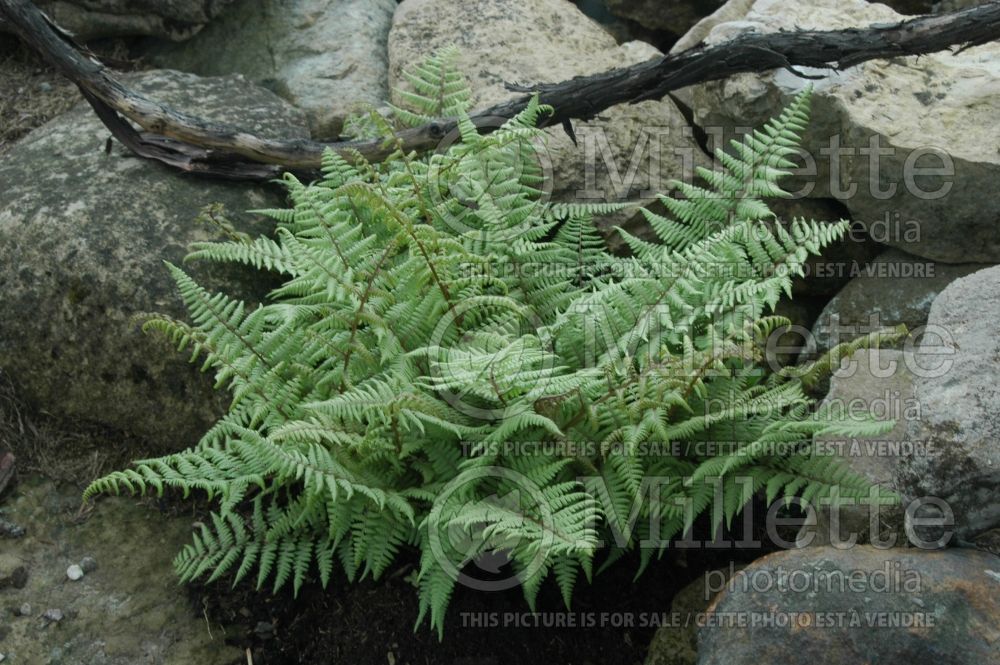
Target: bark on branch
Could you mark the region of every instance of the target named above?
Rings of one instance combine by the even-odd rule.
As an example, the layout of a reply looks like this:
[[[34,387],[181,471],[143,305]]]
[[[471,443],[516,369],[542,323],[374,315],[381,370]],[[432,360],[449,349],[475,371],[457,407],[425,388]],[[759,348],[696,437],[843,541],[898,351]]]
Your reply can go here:
[[[779,68],[812,67],[839,70],[873,59],[925,54],[958,46],[956,52],[1000,38],[1000,0],[947,14],[919,17],[897,23],[830,31],[803,31],[740,35],[729,42],[709,47],[698,47],[607,72],[529,88],[510,87],[522,96],[472,113],[472,120],[486,132],[496,127],[496,118],[509,118],[517,114],[537,91],[542,103],[555,107],[555,113],[544,120],[549,126],[589,118],[614,105],[661,98],[672,90],[745,72],[761,72]],[[96,59],[50,21],[30,0],[0,0],[0,17],[8,22],[19,36],[76,84],[115,137],[137,154],[189,172],[235,179],[268,180],[285,171],[310,171],[318,168],[323,150],[329,148],[344,153],[354,149],[371,161],[379,161],[395,148],[384,141],[349,141],[325,143],[302,139],[274,139],[258,136],[246,129],[213,122],[174,109],[130,90]],[[456,126],[452,120],[442,120],[396,134],[404,148],[421,151],[431,149]]]

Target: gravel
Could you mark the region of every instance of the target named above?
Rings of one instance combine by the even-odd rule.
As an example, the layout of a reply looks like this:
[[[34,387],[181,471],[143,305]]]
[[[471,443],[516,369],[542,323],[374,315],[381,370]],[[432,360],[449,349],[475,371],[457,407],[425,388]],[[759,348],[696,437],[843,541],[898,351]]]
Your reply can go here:
[[[43,613],[42,618],[50,622],[60,622],[64,617],[64,612],[60,609],[54,608],[50,608]]]

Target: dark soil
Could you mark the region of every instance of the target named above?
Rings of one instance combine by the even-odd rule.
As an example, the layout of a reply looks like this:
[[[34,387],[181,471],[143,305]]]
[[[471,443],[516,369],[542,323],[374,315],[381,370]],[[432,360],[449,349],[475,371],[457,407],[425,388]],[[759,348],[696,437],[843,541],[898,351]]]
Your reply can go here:
[[[7,452],[13,455],[18,474],[39,473],[53,480],[83,487],[93,479],[115,469],[122,468],[133,459],[159,453],[143,441],[132,436],[88,423],[60,421],[22,401],[15,386],[7,374],[0,367],[0,456]]]
[[[326,591],[316,583],[305,585],[296,600],[289,591],[273,596],[242,583],[234,591],[227,583],[192,589],[193,601],[212,623],[225,626],[231,643],[250,651],[253,665],[286,665],[339,663],[397,665],[442,663],[452,665],[488,665],[508,663],[631,665],[643,663],[656,627],[652,623],[668,614],[673,596],[705,571],[747,563],[776,548],[766,545],[760,549],[707,548],[669,551],[660,562],[654,562],[638,581],[633,582],[638,557],[621,560],[589,584],[582,578],[577,585],[571,612],[567,612],[554,582],[548,580],[539,595],[536,616],[532,616],[519,589],[490,593],[457,587],[449,608],[443,642],[425,624],[413,630],[418,611],[417,591],[407,578],[417,564],[415,553],[379,581],[367,580],[352,584],[340,577]],[[575,619],[575,627],[552,626],[552,621]],[[708,540],[707,523],[695,527]],[[631,618],[632,626],[614,624]],[[755,538],[762,539],[758,524]]]

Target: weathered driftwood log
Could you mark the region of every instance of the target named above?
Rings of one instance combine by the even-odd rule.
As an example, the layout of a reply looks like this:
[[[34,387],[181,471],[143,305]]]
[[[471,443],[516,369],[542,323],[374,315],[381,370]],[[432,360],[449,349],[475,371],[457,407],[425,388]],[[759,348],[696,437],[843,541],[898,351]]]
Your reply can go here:
[[[495,119],[513,117],[537,92],[541,102],[556,109],[544,122],[552,126],[590,117],[613,105],[661,98],[672,90],[737,74],[798,67],[841,69],[874,59],[931,53],[955,46],[962,50],[1000,38],[1000,0],[947,14],[919,17],[897,23],[830,31],[802,31],[741,35],[725,43],[709,47],[701,46],[627,67],[561,82],[510,88],[524,95],[473,113],[471,118],[486,131],[496,127]],[[194,173],[237,179],[267,180],[285,171],[309,171],[318,168],[323,150],[357,151],[373,162],[384,158],[394,147],[383,140],[324,143],[302,139],[272,139],[256,135],[251,130],[212,122],[173,109],[130,90],[99,62],[44,16],[30,0],[0,0],[0,16],[12,25],[16,33],[79,87],[113,135],[136,154]],[[421,151],[431,149],[454,128],[454,121],[442,120],[396,134],[404,148]]]

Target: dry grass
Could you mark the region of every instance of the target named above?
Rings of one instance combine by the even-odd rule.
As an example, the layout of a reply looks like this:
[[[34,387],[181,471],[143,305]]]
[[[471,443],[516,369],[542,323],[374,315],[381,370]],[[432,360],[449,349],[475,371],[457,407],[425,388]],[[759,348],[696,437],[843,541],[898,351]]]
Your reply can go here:
[[[71,108],[75,104],[81,101],[82,97],[75,86],[59,74],[31,50],[16,39],[4,35],[0,40],[0,156],[15,142],[33,129]],[[143,68],[143,64],[130,55],[128,42],[119,39],[98,41],[87,46],[107,65],[118,70],[130,71]]]
[[[53,117],[66,111],[82,98],[75,86],[55,72],[35,55],[15,41],[6,37],[0,49],[0,154],[4,153],[16,141],[33,129],[43,124]]]
[[[15,455],[18,473],[39,473],[55,480],[82,486],[106,472],[126,466],[131,459],[144,456],[148,448],[132,437],[109,431],[88,423],[71,423],[61,422],[47,414],[33,411],[19,398],[14,385],[7,374],[0,370],[0,452],[9,451]]]

